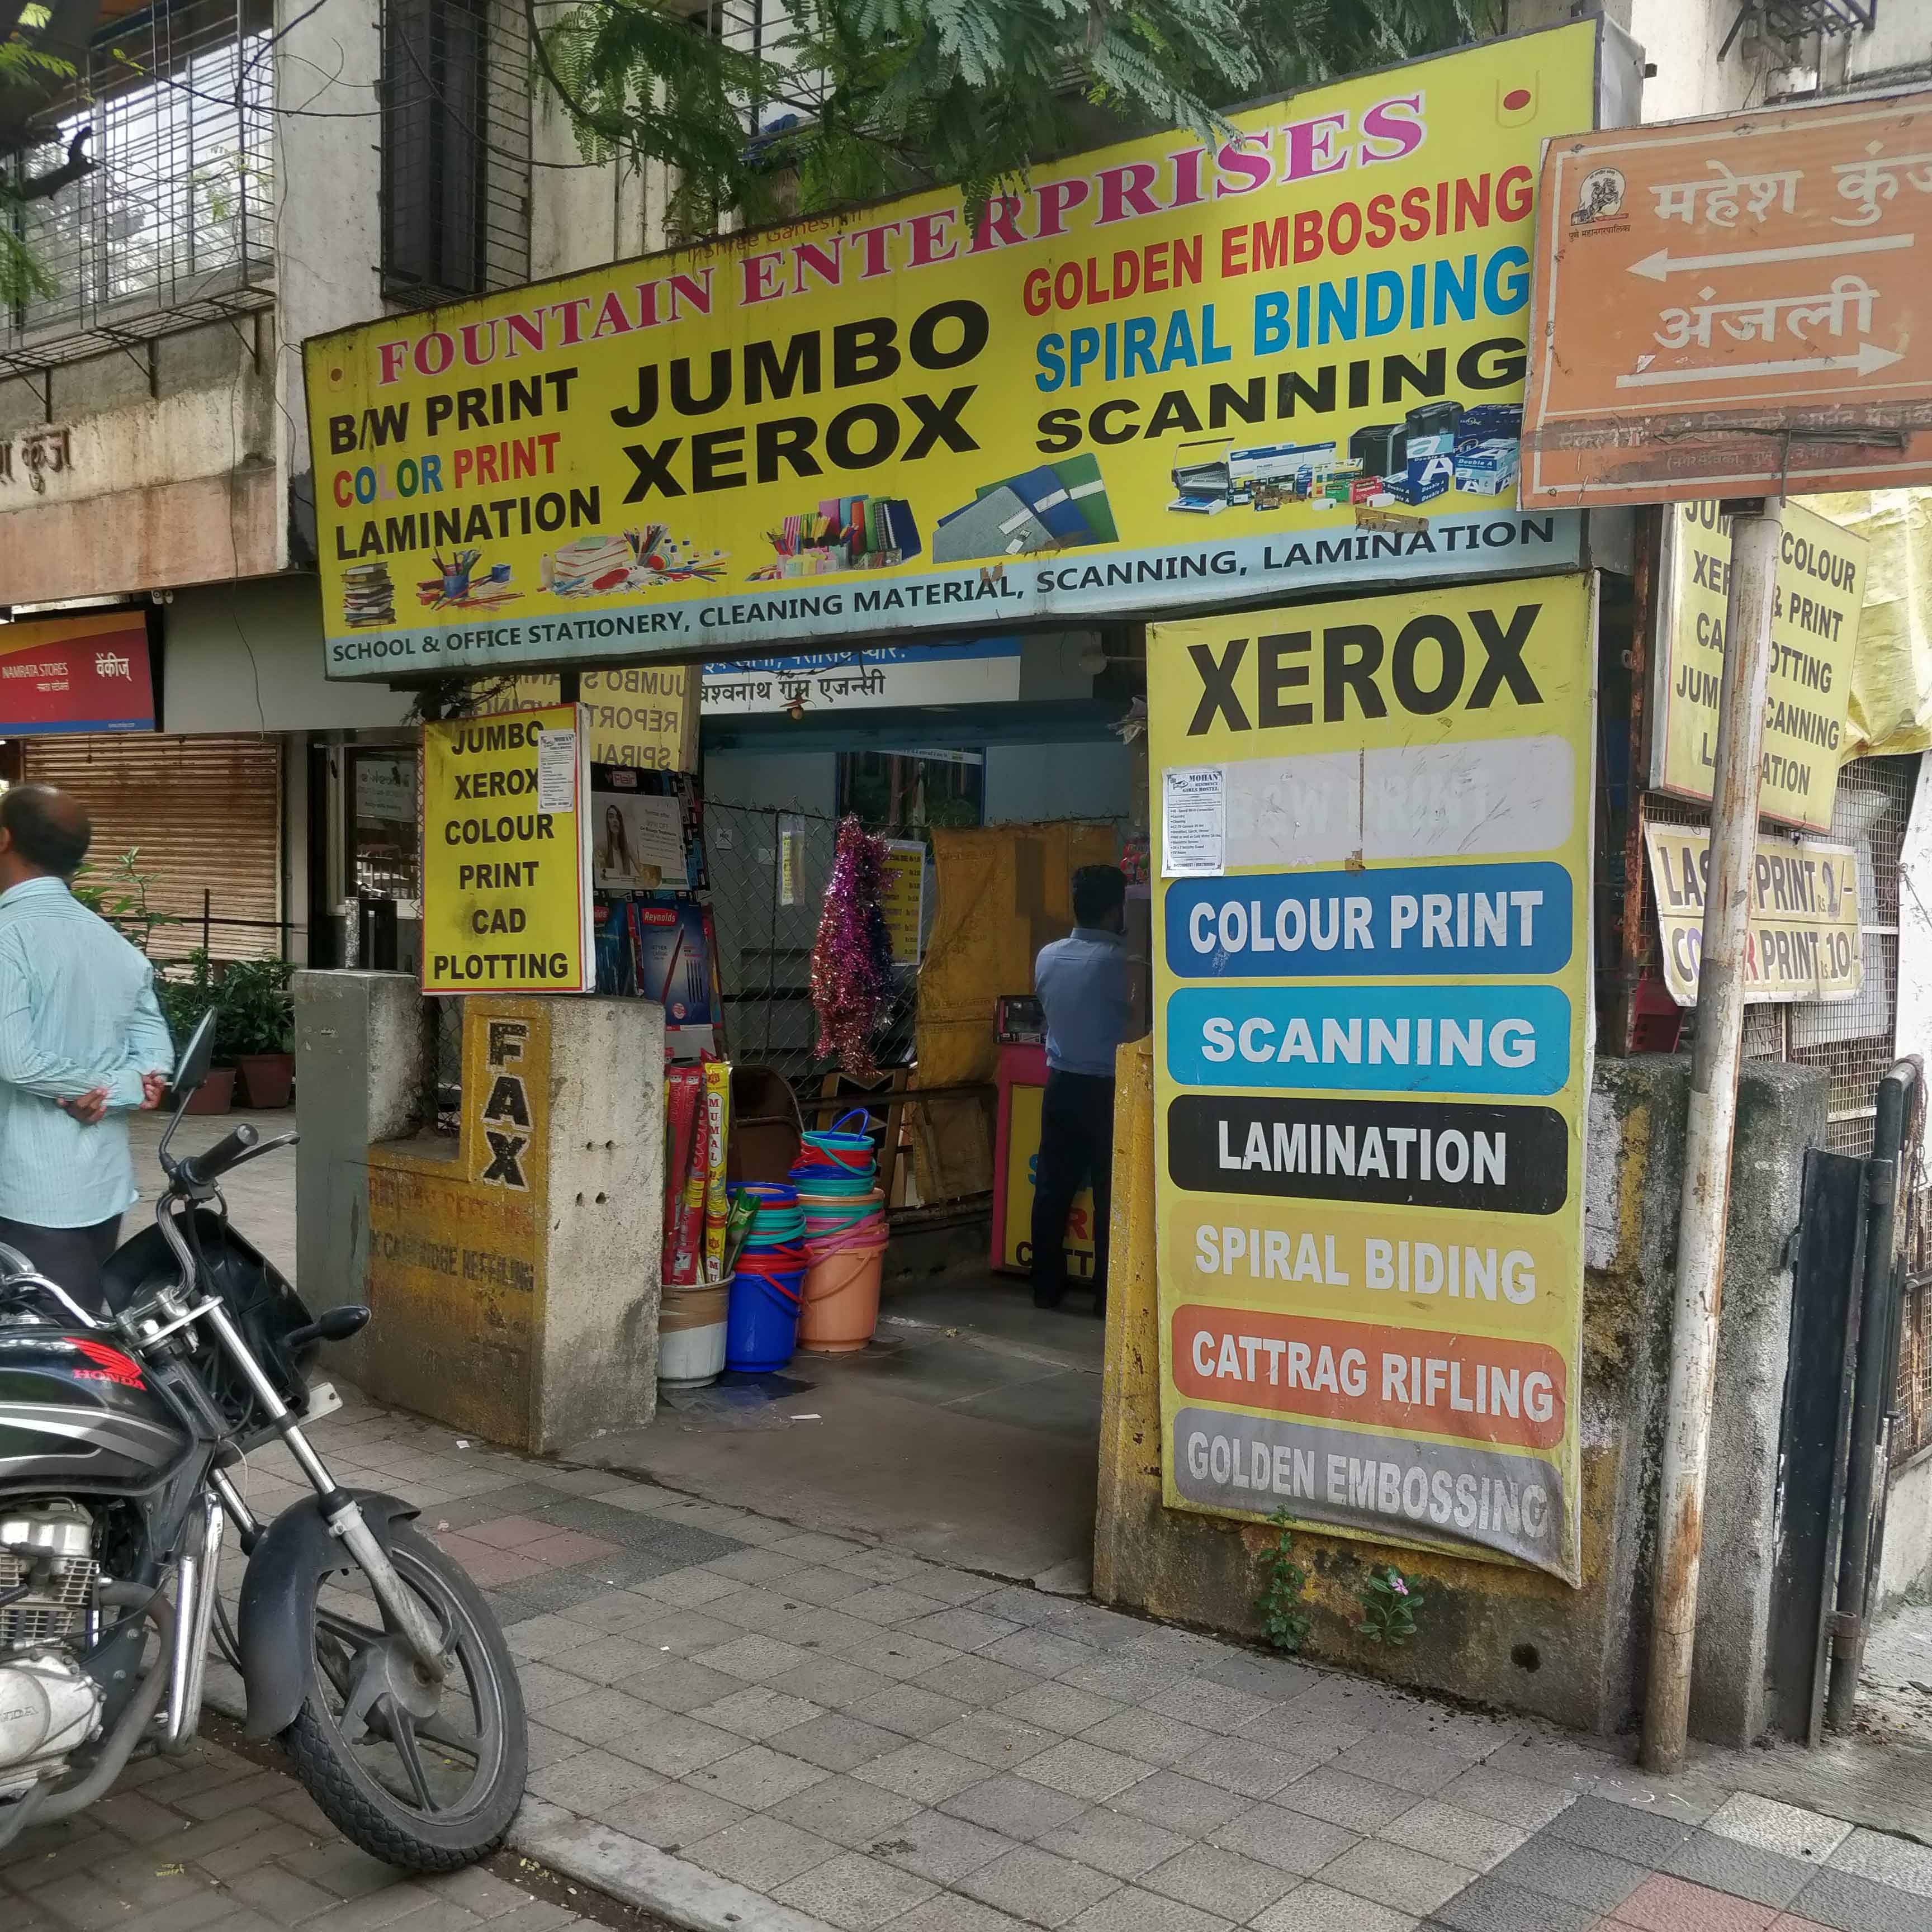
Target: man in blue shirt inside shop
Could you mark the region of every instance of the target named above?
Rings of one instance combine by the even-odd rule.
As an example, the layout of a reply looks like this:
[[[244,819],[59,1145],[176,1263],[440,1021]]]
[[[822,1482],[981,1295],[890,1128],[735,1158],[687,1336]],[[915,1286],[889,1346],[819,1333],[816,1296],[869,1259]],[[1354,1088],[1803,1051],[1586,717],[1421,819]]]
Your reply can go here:
[[[1132,970],[1124,944],[1126,878],[1116,866],[1090,866],[1076,870],[1071,884],[1075,931],[1042,948],[1036,962],[1035,984],[1046,1022],[1048,1076],[1042,1102],[1031,1229],[1031,1278],[1034,1301],[1043,1310],[1058,1307],[1066,1288],[1065,1231],[1069,1212],[1083,1182],[1090,1181],[1094,1199],[1094,1312],[1105,1313],[1110,1207],[1115,1050],[1128,1036],[1132,1013]]]
[[[87,1306],[98,1307],[100,1266],[116,1248],[122,1214],[137,1198],[126,1118],[130,1112],[157,1106],[174,1059],[168,1030],[158,1006],[149,962],[68,890],[91,842],[91,824],[76,800],[49,787],[22,784],[0,794],[0,1238]]]

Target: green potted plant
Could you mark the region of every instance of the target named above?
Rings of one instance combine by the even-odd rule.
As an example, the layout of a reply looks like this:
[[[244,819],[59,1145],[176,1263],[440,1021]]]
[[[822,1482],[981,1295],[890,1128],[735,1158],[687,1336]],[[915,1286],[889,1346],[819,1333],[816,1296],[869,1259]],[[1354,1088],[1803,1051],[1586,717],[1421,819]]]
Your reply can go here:
[[[182,1049],[205,1012],[222,1003],[214,981],[212,962],[206,950],[197,947],[182,960],[155,969],[155,993],[178,1053]],[[232,1108],[236,1073],[232,1064],[214,1067],[188,1106],[188,1112],[200,1114],[225,1114]]]
[[[292,1099],[294,1075],[292,1004],[289,987],[292,965],[285,960],[270,958],[230,962],[223,972],[217,990],[219,1005],[215,1044],[217,1055],[234,1063],[244,1104],[256,1108],[286,1108]]]

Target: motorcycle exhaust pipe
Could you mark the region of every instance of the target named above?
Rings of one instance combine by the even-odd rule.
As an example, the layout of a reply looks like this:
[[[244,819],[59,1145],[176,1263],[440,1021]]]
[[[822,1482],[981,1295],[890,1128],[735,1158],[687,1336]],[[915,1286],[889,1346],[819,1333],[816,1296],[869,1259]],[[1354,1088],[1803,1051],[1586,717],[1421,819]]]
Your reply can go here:
[[[203,1498],[202,1520],[190,1529],[177,1567],[175,1625],[170,1651],[169,1710],[159,1746],[172,1756],[185,1752],[196,1736],[203,1697],[206,1658],[219,1586],[219,1568],[223,1543],[224,1516],[219,1500],[212,1492]]]

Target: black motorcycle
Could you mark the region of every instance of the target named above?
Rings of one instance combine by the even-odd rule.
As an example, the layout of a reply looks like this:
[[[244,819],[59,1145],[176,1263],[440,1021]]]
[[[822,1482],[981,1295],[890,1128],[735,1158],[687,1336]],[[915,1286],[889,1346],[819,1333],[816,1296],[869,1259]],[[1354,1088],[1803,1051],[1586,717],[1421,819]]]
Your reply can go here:
[[[204,1154],[173,1159],[168,1148],[212,1057],[212,1017],[202,1020],[184,1052],[159,1160],[168,1180],[154,1223],[119,1249],[105,1269],[105,1319],[91,1316],[16,1251],[0,1244],[0,1848],[29,1826],[70,1816],[105,1793],[137,1748],[184,1752],[197,1731],[210,1640],[218,1641],[246,1685],[248,1736],[280,1739],[302,1785],[348,1838],[377,1858],[412,1872],[448,1872],[484,1858],[501,1844],[521,1799],[527,1768],[526,1723],[514,1666],[494,1616],[468,1576],[410,1525],[416,1510],[394,1496],[340,1489],[301,1427],[332,1397],[310,1391],[306,1372],[320,1343],[357,1334],[370,1311],[345,1306],[312,1319],[291,1286],[229,1224],[218,1185],[224,1172],[296,1140],[292,1132],[266,1141],[244,1124]],[[250,1513],[235,1478],[250,1450],[280,1438],[316,1492],[265,1526]],[[234,1628],[220,1594],[225,1520],[235,1525],[246,1565]]]

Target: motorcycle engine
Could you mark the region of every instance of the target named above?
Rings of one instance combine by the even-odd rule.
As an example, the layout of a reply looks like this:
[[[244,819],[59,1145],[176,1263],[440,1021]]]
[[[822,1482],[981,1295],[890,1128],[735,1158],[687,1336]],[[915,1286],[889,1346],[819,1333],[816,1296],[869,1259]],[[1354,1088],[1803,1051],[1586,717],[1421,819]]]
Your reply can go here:
[[[0,1508],[0,1797],[5,1797],[59,1768],[66,1753],[90,1739],[98,1726],[103,1695],[99,1687],[68,1653],[88,1641],[95,1570],[93,1524],[87,1513],[70,1502],[59,1498],[32,1509]]]

